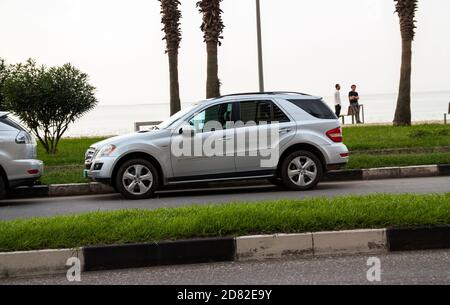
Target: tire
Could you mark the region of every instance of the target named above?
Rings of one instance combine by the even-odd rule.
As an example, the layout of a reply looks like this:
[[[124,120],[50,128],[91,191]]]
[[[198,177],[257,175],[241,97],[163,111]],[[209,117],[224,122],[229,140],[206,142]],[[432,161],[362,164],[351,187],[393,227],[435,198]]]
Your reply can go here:
[[[122,164],[119,169],[115,178],[115,185],[124,198],[134,200],[150,198],[154,196],[154,192],[158,189],[159,183],[159,175],[152,163],[144,159],[132,159]]]
[[[283,161],[281,171],[281,177],[285,186],[293,190],[298,190],[302,191],[314,188],[322,178],[323,174],[323,167],[318,157],[314,154],[308,151],[300,150],[301,151],[296,151],[287,156]]]
[[[7,190],[6,189],[6,185],[4,181],[2,176],[0,174],[0,199],[1,199],[5,198]]]

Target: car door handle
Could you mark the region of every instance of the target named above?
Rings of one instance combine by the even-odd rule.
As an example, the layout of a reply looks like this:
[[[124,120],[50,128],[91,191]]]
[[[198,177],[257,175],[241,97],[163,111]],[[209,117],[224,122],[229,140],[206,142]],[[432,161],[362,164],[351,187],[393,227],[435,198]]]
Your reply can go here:
[[[280,133],[287,133],[291,132],[291,129],[289,128],[282,128],[284,129],[280,129],[279,132]]]
[[[219,138],[218,141],[228,141],[232,139],[232,137],[230,137],[224,136],[223,138]]]

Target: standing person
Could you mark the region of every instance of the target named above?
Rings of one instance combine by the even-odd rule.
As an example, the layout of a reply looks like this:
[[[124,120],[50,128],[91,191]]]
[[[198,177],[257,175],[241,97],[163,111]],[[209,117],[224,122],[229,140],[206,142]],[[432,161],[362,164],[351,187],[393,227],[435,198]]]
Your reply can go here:
[[[357,91],[356,93],[356,85],[352,85],[351,87],[351,91],[349,93],[349,100],[352,111],[356,118],[357,123],[359,124],[361,123],[360,119],[359,110],[359,95]]]
[[[339,84],[336,84],[335,87],[336,91],[334,96],[335,104],[335,113],[338,118],[339,118],[341,111],[341,103],[340,90],[341,88]]]

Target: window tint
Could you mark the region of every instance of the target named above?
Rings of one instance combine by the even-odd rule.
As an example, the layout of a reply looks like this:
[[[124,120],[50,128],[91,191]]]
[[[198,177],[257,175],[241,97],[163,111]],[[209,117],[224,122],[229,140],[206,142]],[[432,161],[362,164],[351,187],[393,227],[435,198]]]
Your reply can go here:
[[[273,121],[276,121],[281,123],[285,122],[289,122],[290,120],[286,115],[277,105],[273,104]]]
[[[273,121],[284,122],[288,122],[289,120],[287,116],[282,112],[282,110],[270,101],[247,101],[243,102],[240,102],[240,119],[243,123],[247,123],[250,121],[256,122],[254,123],[259,124],[262,122],[267,122],[269,123]]]
[[[317,118],[324,119],[337,119],[337,118],[333,112],[323,101],[323,100],[316,99],[312,100],[302,99],[290,99],[289,101],[311,115]]]
[[[195,127],[196,130],[203,130],[208,122],[217,122],[221,125],[223,129],[226,129],[227,122],[232,122],[232,113],[233,103],[225,103],[223,104],[215,105],[204,110],[193,117],[189,122],[190,125]]]

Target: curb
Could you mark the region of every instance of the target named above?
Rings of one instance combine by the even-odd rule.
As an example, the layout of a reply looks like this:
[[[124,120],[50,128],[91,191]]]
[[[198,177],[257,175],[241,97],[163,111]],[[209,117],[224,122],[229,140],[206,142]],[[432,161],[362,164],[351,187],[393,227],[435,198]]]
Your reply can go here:
[[[107,185],[95,182],[89,183],[65,184],[44,185],[40,185],[31,187],[20,187],[13,190],[8,194],[8,198],[15,199],[27,198],[46,197],[76,196],[91,195],[108,194],[115,193],[115,190],[111,187]]]
[[[167,241],[151,244],[139,244],[93,247],[87,247],[83,249],[85,264],[85,271],[116,269],[166,265],[185,264],[228,261],[233,261],[235,252],[235,243],[234,238],[228,237],[223,238],[213,238],[175,241]]]
[[[68,259],[72,257],[76,257],[80,259],[81,263],[81,268],[83,268],[84,260],[81,249],[59,249],[55,250],[48,250],[30,251],[12,252],[0,253],[0,278],[23,276],[32,276],[50,274],[56,274],[65,273],[67,270],[66,264]]]
[[[328,173],[324,180],[329,182],[334,181],[370,180],[405,178],[434,177],[441,176],[450,176],[450,165],[423,165],[419,166],[395,167],[376,168],[366,169],[351,170],[333,171]]]
[[[450,248],[450,226],[443,226],[439,227],[410,228],[401,228],[389,230],[387,232],[387,236],[389,251],[399,251],[418,250],[435,249]]]
[[[319,232],[296,234],[283,234],[211,238],[171,241],[152,243],[83,247],[85,248],[0,253],[0,278],[35,275],[66,273],[68,269],[67,260],[72,257],[80,258],[81,270],[86,271],[119,269],[184,264],[235,261],[250,261],[282,258],[309,257],[325,255],[360,254],[375,254],[395,251],[437,249],[450,248],[450,225],[439,227],[405,228],[370,229],[362,230]]]
[[[440,176],[450,176],[450,164],[448,165],[429,165],[401,167],[374,168],[370,169],[345,170],[329,171],[323,181],[331,182],[386,179],[401,178],[435,177]],[[69,184],[59,184],[47,186],[43,185],[31,187],[20,187],[12,191],[7,197],[14,199],[42,197],[75,196],[89,195],[108,194],[117,192],[110,186],[94,182],[89,183]],[[205,187],[218,185],[227,186],[248,186],[268,184],[264,179],[264,183],[258,182],[258,180],[246,180],[248,181],[230,182],[215,182],[205,183]],[[170,190],[173,187],[166,187]]]

